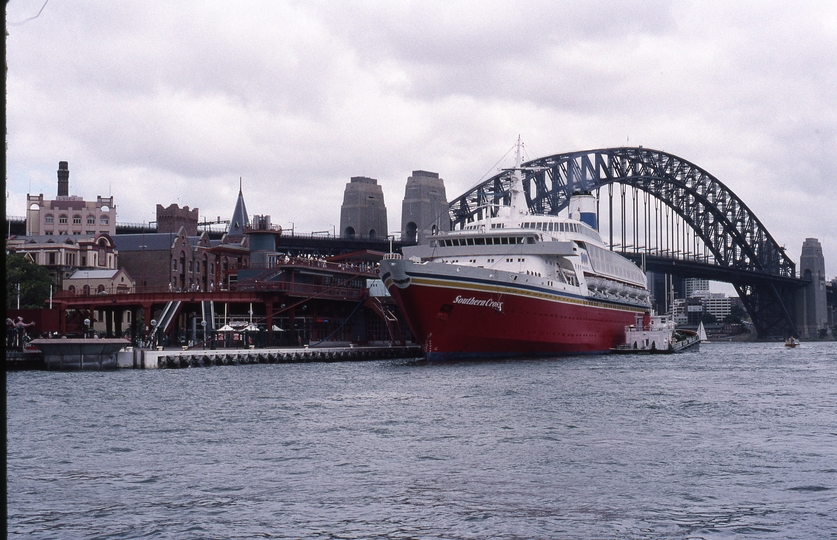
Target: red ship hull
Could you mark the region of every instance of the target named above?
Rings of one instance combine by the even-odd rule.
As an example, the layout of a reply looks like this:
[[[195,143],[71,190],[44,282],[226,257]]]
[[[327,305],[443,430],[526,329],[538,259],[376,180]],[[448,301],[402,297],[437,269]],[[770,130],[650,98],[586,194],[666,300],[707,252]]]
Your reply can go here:
[[[384,276],[384,281],[415,337],[430,360],[440,360],[471,357],[508,356],[535,356],[606,352],[624,342],[625,327],[635,323],[635,314],[646,312],[642,307],[596,301],[575,295],[561,294],[534,287],[511,287],[507,284],[493,285],[489,283],[417,275],[413,274],[406,285],[397,285],[390,276]]]

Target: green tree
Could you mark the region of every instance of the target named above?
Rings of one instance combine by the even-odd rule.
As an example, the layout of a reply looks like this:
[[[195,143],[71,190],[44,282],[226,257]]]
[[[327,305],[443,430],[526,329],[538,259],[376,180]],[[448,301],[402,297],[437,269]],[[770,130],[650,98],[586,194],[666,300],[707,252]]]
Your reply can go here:
[[[742,306],[736,305],[731,307],[730,316],[731,316],[736,318],[738,323],[742,322],[744,319],[748,318],[748,313]]]
[[[32,262],[24,256],[19,254],[8,254],[6,260],[6,282],[7,286],[6,305],[7,310],[17,308],[18,291],[20,295],[20,308],[43,308],[50,292],[50,287],[53,283],[47,269]]]
[[[705,324],[714,324],[718,321],[717,320],[716,316],[711,313],[706,312],[708,313],[704,313],[701,317],[701,321]]]

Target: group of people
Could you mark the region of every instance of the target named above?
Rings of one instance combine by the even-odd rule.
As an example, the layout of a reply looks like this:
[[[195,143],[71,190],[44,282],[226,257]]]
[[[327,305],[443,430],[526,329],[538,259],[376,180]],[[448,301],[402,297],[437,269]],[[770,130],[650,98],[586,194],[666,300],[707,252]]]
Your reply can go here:
[[[6,348],[21,351],[23,351],[27,337],[27,333],[26,329],[35,325],[35,322],[25,323],[23,317],[18,316],[15,320],[8,318],[6,319],[7,331]]]

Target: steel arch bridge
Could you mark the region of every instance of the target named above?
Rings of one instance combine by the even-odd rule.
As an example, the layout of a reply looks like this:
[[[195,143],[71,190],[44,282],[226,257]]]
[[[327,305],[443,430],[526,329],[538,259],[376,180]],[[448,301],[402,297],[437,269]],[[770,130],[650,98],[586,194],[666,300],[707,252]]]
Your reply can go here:
[[[592,193],[614,183],[633,187],[660,201],[681,218],[712,254],[715,264],[684,261],[678,262],[670,257],[651,257],[647,268],[674,274],[681,273],[732,283],[751,317],[760,337],[796,334],[793,312],[795,291],[803,282],[795,277],[795,264],[744,202],[719,180],[698,166],[672,154],[640,147],[622,147],[557,154],[522,163],[524,192],[530,209],[533,213],[555,214],[567,207],[572,193]],[[460,228],[480,215],[488,206],[509,198],[510,171],[504,171],[484,181],[450,203],[449,207],[453,228]],[[635,250],[633,258],[644,255]]]

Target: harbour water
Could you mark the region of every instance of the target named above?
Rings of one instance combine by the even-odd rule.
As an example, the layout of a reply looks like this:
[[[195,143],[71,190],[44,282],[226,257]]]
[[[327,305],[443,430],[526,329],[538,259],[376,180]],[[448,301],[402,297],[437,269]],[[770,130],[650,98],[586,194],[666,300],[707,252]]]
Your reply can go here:
[[[7,527],[10,538],[721,538],[837,538],[837,343],[804,343],[794,350],[777,344],[712,344],[678,355],[632,356],[612,355],[428,365],[418,359],[99,372],[15,372],[7,374]]]

